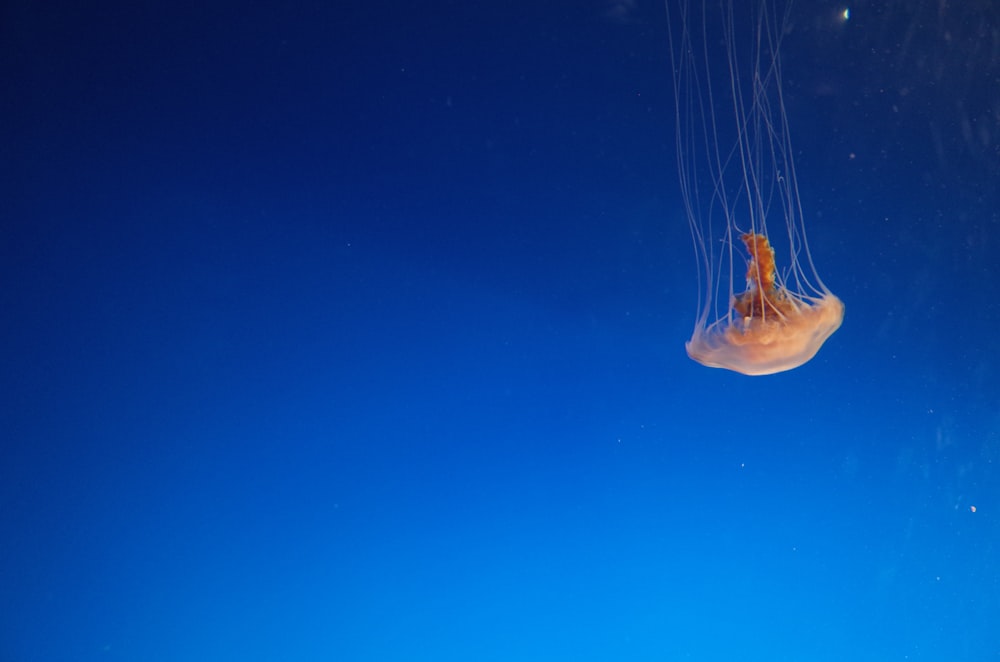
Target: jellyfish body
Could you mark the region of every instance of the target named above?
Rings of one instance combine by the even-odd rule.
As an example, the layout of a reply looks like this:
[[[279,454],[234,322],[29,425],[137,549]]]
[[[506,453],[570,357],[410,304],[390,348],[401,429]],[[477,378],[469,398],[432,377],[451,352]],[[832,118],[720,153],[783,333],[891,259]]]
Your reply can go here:
[[[812,359],[823,344],[841,324],[844,311],[843,303],[831,293],[815,297],[807,297],[789,291],[775,283],[774,252],[765,236],[745,233],[741,238],[751,253],[747,274],[748,289],[735,298],[732,305],[735,315],[719,323],[708,325],[700,321],[686,347],[689,357],[705,366],[724,368],[748,375],[766,375],[793,369]]]
[[[701,364],[759,376],[793,369],[809,361],[843,322],[844,304],[828,290],[817,273],[808,247],[782,87],[780,45],[790,26],[788,0],[750,0],[746,2],[699,0],[667,0],[676,113],[676,145],[682,197],[695,249],[699,283],[698,311],[691,339],[685,344],[689,356]],[[775,240],[779,240],[783,259],[780,273],[776,261]],[[746,289],[737,293],[736,280],[745,272]],[[768,233],[768,221],[781,226],[783,231]]]

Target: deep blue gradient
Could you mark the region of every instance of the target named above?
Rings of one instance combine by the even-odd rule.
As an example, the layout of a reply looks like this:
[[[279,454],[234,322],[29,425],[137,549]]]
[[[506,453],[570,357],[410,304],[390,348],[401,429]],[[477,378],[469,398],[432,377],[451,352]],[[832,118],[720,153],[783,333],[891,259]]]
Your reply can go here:
[[[847,305],[846,321],[813,361],[792,372],[757,379],[701,367],[683,353],[697,307],[694,258],[676,181],[666,15],[660,2],[587,0],[513,3],[469,1],[449,3],[7,3],[0,15],[0,308],[0,661],[165,660],[987,660],[1000,656],[1000,227],[998,220],[1000,69],[991,35],[1000,25],[990,4],[864,2],[844,24],[834,3],[799,3],[785,47],[786,97],[813,255],[823,280]]]

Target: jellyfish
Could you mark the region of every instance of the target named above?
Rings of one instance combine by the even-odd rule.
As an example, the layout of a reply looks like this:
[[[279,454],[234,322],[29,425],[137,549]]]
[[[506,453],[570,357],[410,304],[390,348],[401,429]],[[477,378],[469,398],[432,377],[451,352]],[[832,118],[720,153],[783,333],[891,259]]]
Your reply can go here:
[[[676,150],[682,202],[692,235],[699,286],[695,328],[685,347],[690,358],[706,366],[726,369],[749,375],[766,375],[794,369],[811,360],[843,321],[844,305],[820,280],[809,249],[783,93],[780,47],[790,27],[788,0],[666,0],[676,116]]]

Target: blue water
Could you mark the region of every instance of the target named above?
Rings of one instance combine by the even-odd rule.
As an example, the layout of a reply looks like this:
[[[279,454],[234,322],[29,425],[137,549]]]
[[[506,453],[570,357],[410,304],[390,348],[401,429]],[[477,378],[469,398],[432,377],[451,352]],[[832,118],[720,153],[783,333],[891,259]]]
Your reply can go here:
[[[800,2],[785,47],[786,96],[812,253],[821,277],[848,307],[844,324],[808,365],[758,379],[701,367],[684,355],[697,307],[694,257],[677,187],[665,9],[657,1],[472,2],[103,4],[10,2],[0,18],[0,224],[0,660],[873,660],[985,660],[1000,657],[1000,274],[998,64],[989,35],[1000,23],[988,7],[868,2],[837,22],[838,5]]]

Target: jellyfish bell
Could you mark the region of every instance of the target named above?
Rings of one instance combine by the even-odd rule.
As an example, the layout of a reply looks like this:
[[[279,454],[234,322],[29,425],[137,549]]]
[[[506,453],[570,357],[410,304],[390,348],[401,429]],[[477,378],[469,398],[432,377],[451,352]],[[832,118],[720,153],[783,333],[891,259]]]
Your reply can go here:
[[[731,305],[735,315],[709,323],[702,317],[696,325],[691,340],[686,343],[687,355],[704,366],[724,368],[748,375],[766,375],[793,369],[812,359],[823,344],[841,324],[844,311],[843,303],[829,291],[821,296],[809,296],[793,292],[777,285],[774,270],[774,252],[765,236],[756,234],[744,234],[741,238],[752,255],[748,266],[746,291],[736,297]]]
[[[790,24],[788,0],[720,0],[666,0],[675,99],[677,158],[682,198],[694,245],[699,279],[698,313],[691,339],[685,344],[689,357],[705,366],[723,368],[749,375],[764,375],[790,370],[810,361],[843,321],[844,305],[821,281],[809,251],[783,94],[780,46]],[[737,280],[745,280],[742,291],[737,291]],[[780,257],[776,257],[775,242],[781,245]],[[768,221],[776,228],[769,234]]]

